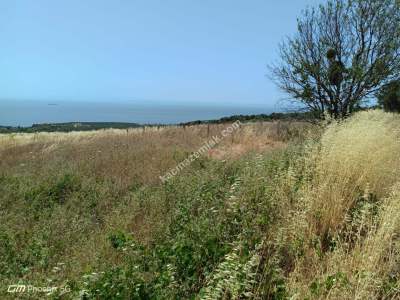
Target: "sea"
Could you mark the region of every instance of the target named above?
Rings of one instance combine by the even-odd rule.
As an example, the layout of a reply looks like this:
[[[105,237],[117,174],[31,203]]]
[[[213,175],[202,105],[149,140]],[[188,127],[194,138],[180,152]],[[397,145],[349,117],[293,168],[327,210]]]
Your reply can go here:
[[[124,122],[144,124],[175,124],[188,121],[218,119],[222,117],[241,114],[247,115],[254,114],[270,113],[275,110],[267,105],[255,104],[243,104],[239,105],[194,103],[159,103],[146,101],[142,102],[128,101],[123,102],[119,101],[100,102],[90,101],[57,101],[53,102],[45,101],[23,100],[0,100],[0,126],[31,126],[32,124],[74,122]]]

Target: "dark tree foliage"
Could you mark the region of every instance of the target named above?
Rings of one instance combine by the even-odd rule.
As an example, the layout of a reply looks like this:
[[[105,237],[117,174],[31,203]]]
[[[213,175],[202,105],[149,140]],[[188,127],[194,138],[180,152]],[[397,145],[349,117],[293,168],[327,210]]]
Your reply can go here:
[[[310,110],[321,116],[326,112],[336,118],[344,117],[359,108],[368,98],[372,97],[384,86],[390,82],[400,78],[400,2],[396,0],[329,0],[326,4],[318,7],[305,10],[302,17],[298,21],[298,33],[293,37],[288,39],[280,45],[280,54],[281,62],[270,67],[273,78],[280,88],[291,96],[294,101],[302,103]]]
[[[105,129],[112,129],[110,128],[119,129],[123,129],[136,128],[141,126],[140,124],[134,123],[105,122],[72,122],[68,123],[54,123],[34,124],[29,127],[0,126],[0,133],[9,133],[24,132],[28,133],[41,132],[62,132],[81,131],[85,131]]]
[[[396,80],[398,81],[393,81],[387,85],[382,88],[379,92],[377,96],[379,104],[383,107],[385,111],[393,112],[397,112],[400,113],[400,80]]]

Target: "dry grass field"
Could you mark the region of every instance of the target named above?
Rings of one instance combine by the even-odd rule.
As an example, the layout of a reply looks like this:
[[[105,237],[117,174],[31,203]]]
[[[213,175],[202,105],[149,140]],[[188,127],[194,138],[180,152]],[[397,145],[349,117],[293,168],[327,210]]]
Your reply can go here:
[[[96,131],[61,133],[9,134],[0,135],[0,162],[3,172],[47,172],[42,168],[47,168],[61,162],[67,164],[76,171],[82,172],[87,176],[105,178],[109,178],[119,184],[126,186],[133,183],[142,184],[153,184],[158,182],[160,176],[182,160],[192,152],[197,150],[206,142],[214,136],[221,136],[221,132],[230,124],[219,125],[200,125],[184,127],[171,126],[167,127],[152,127],[124,130],[113,129]],[[244,124],[228,136],[222,139],[220,143],[208,151],[205,156],[209,158],[222,159],[236,158],[251,151],[260,152],[284,147],[287,142],[294,138],[300,138],[308,124],[293,122],[262,122]]]
[[[398,299],[400,295],[400,116],[376,110],[358,113],[347,120],[313,125],[302,123],[245,123],[167,181],[162,183],[160,176],[187,158],[213,136],[218,136],[230,124],[100,131],[88,132],[0,135],[0,298],[9,299],[330,299]],[[9,293],[6,288],[13,284],[59,288],[46,293]]]

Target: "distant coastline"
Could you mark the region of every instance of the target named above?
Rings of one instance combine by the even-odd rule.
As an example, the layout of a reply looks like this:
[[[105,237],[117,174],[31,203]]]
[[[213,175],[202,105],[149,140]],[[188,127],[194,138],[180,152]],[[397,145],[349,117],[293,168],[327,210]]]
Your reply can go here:
[[[250,115],[268,113],[278,111],[280,109],[261,104],[254,104],[250,103],[246,104],[218,105],[210,103],[157,103],[154,101],[123,101],[93,102],[83,101],[79,102],[67,101],[17,100],[0,100],[0,125],[15,127],[29,127],[35,124],[46,124],[88,122],[136,123],[143,124],[176,124],[188,122],[195,120],[215,120],[226,116],[239,115]]]
[[[244,115],[234,115],[217,119],[207,120],[198,120],[187,122],[172,124],[145,124],[122,122],[75,122],[53,123],[34,124],[31,126],[22,127],[22,126],[0,126],[0,133],[16,133],[52,132],[60,132],[85,131],[107,129],[125,129],[143,127],[180,126],[190,126],[202,124],[213,124],[230,123],[239,120],[242,122],[267,121],[284,120],[297,120],[302,121],[313,119],[313,116],[307,112],[295,112],[293,113],[276,113],[266,114]]]

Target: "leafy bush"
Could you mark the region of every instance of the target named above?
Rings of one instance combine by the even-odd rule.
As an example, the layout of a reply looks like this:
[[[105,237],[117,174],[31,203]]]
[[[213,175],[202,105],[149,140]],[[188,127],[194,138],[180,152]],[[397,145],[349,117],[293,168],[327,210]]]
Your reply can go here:
[[[398,81],[393,81],[387,85],[382,88],[381,89],[377,95],[378,99],[378,103],[383,107],[385,111],[392,112],[396,112],[400,113],[400,80],[396,80]]]

